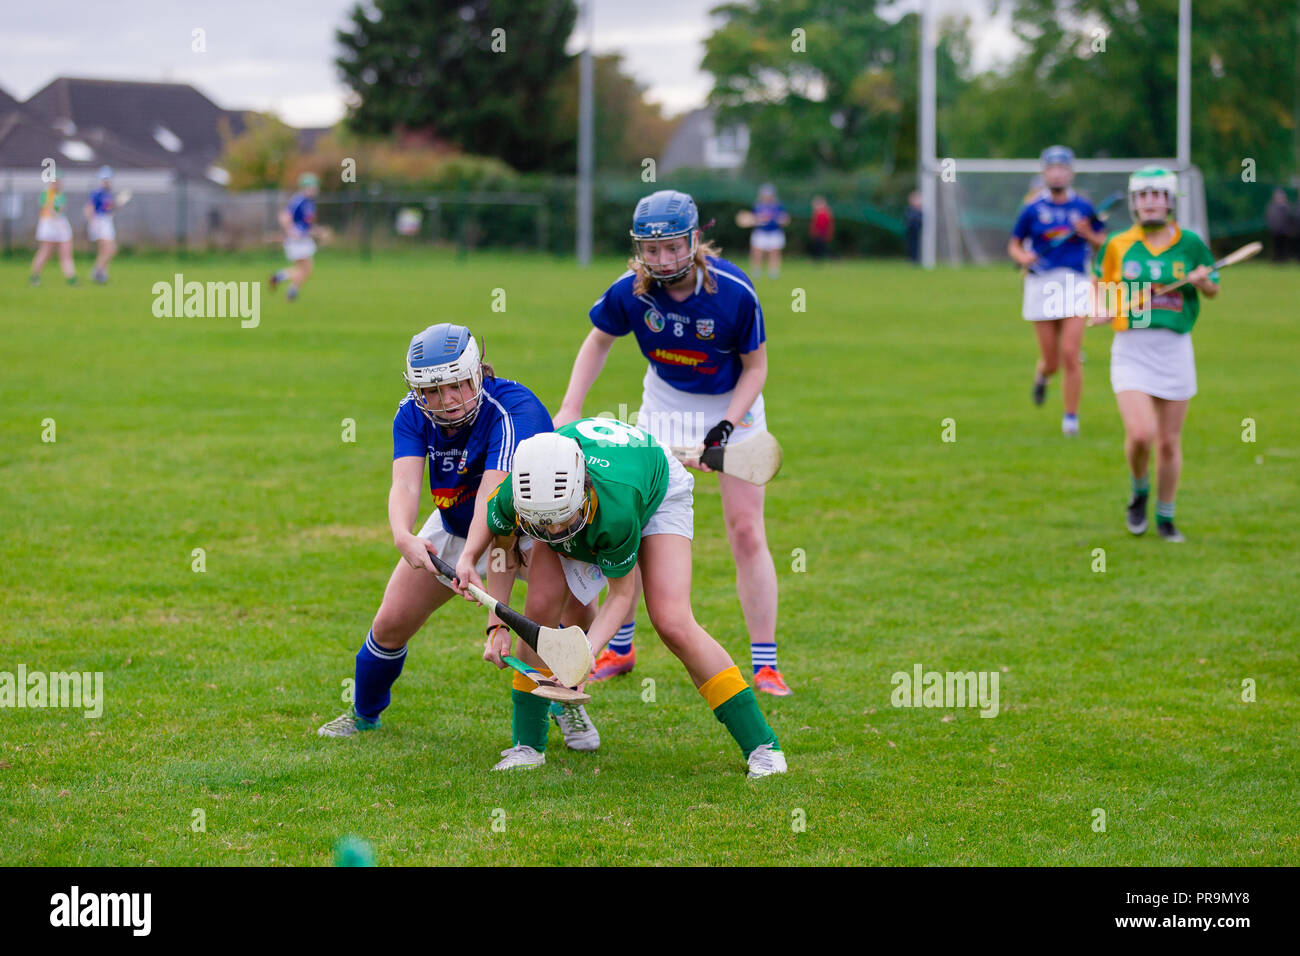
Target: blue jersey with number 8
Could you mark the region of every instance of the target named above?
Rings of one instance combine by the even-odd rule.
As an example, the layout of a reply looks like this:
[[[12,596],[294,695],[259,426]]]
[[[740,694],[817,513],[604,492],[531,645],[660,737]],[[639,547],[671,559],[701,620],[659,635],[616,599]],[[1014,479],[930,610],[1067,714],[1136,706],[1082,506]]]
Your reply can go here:
[[[614,283],[590,310],[591,323],[598,329],[616,337],[634,333],[639,346],[658,376],[676,389],[693,394],[723,394],[734,389],[742,369],[740,355],[754,351],[766,340],[762,310],[752,283],[741,269],[725,259],[707,257],[708,267],[717,284],[717,292],[710,295],[704,287],[703,275],[696,269],[696,289],[683,303],[671,299],[656,282],[645,295],[634,295],[635,273],[629,270]]]

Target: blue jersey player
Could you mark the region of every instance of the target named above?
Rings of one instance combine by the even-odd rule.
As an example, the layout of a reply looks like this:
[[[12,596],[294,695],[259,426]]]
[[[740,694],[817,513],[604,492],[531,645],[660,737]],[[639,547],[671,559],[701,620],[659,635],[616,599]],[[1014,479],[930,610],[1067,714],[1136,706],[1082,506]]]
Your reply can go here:
[[[270,286],[273,290],[282,282],[289,281],[286,297],[290,302],[295,300],[302,285],[312,273],[316,244],[313,237],[317,234],[315,199],[319,192],[319,178],[310,172],[302,174],[299,180],[299,191],[292,196],[286,208],[279,213],[279,222],[284,234],[283,246],[286,257],[291,265],[276,272],[270,277]]]
[[[721,257],[719,248],[701,239],[698,210],[690,195],[666,189],[643,198],[635,208],[631,232],[634,254],[628,269],[590,309],[591,329],[579,351],[555,426],[581,418],[583,404],[616,339],[631,333],[648,361],[636,424],[665,446],[707,447],[743,442],[766,429],[762,390],[768,372],[763,312],[751,281],[739,267]],[[724,474],[718,476],[726,530],[737,569],[737,588],[750,639],[756,687],[782,697],[791,693],[778,668],[776,649],[777,579],[763,524],[764,488]],[[632,670],[634,614],[598,658],[593,678],[599,680]],[[702,471],[710,470],[696,459],[685,464]]]
[[[1041,154],[1043,188],[1022,207],[1008,243],[1008,255],[1026,270],[1022,316],[1035,324],[1040,351],[1031,394],[1036,405],[1044,404],[1048,377],[1064,365],[1064,413],[1061,429],[1066,436],[1078,435],[1078,412],[1082,390],[1081,342],[1092,299],[1092,285],[1086,271],[1091,246],[1099,246],[1104,239],[1105,225],[1097,216],[1090,202],[1072,189],[1074,154],[1065,146],[1051,146]]]
[[[751,274],[761,278],[763,273],[763,259],[767,257],[770,278],[778,278],[780,273],[782,252],[785,246],[784,227],[790,224],[791,218],[779,200],[774,185],[765,184],[760,187],[756,203],[752,209],[755,225],[750,236]]]
[[[482,554],[491,536],[486,524],[486,501],[510,471],[516,447],[526,437],[551,431],[552,423],[542,403],[522,384],[497,377],[491,366],[484,363],[475,339],[466,327],[442,323],[413,336],[407,353],[405,378],[409,391],[398,407],[393,424],[393,471],[387,507],[394,543],[401,556],[387,584],[382,603],[356,656],[353,708],[318,729],[321,736],[345,737],[380,726],[380,713],[389,705],[391,688],[403,669],[408,643],[433,612],[456,593],[438,580],[429,551],[456,567],[468,539],[482,542],[472,553],[481,554],[474,580],[487,579],[486,591],[508,603],[517,568],[512,556]],[[524,613],[538,623],[557,626],[567,591],[565,573],[558,557],[544,547],[528,557],[529,588]],[[557,720],[571,745],[570,731],[582,735],[589,727],[584,710],[570,707]],[[429,470],[428,485],[435,508],[418,533],[411,532],[418,516],[425,465]],[[495,614],[488,612],[488,651],[498,644],[504,625]],[[521,641],[516,653],[538,669],[545,667]]]
[[[90,193],[84,210],[88,225],[88,238],[97,245],[97,255],[92,272],[95,283],[103,284],[108,281],[108,266],[116,252],[115,231],[113,215],[117,208],[111,184],[113,173],[111,167],[102,166],[97,173],[101,184]]]

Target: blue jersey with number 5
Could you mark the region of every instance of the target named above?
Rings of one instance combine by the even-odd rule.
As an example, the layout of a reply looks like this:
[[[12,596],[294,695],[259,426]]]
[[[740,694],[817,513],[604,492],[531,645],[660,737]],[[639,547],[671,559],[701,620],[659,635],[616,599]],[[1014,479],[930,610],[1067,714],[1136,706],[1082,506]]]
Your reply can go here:
[[[428,466],[430,490],[447,531],[462,538],[468,534],[473,515],[476,495],[485,469],[510,472],[517,443],[534,434],[551,431],[553,423],[545,407],[528,388],[512,380],[485,378],[480,410],[471,427],[459,429],[450,434],[434,424],[422,413],[409,393],[399,406],[393,422],[394,459],[405,457],[426,457]]]
[[[702,273],[697,268],[695,291],[683,303],[671,299],[656,282],[645,295],[634,295],[635,273],[629,270],[614,283],[589,311],[593,326],[611,335],[620,336],[632,333],[657,375],[676,389],[693,394],[723,394],[734,389],[743,367],[739,355],[755,351],[766,339],[761,305],[751,282],[741,269],[725,259],[707,257],[708,267],[718,286],[715,294],[705,291]]]

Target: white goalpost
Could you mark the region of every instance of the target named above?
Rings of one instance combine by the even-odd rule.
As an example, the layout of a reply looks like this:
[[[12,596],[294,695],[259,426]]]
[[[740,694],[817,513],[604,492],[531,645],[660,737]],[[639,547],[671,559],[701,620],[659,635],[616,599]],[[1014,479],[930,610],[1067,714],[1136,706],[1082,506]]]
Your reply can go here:
[[[1006,260],[1006,246],[1017,212],[1031,195],[1030,186],[1041,169],[1038,159],[941,158],[937,156],[935,58],[937,23],[930,0],[921,0],[920,32],[921,68],[919,80],[918,171],[922,200],[921,265],[931,269],[939,262],[992,262]],[[1175,170],[1180,177],[1176,219],[1209,241],[1204,185],[1200,171],[1190,162],[1190,58],[1191,0],[1180,0],[1176,156],[1166,157],[1076,160],[1074,188],[1095,203],[1111,193],[1126,192],[1128,174],[1145,165],[1159,165]],[[1115,207],[1110,222],[1112,231],[1128,226],[1127,197]],[[1051,140],[1069,145],[1068,130],[1063,130]]]

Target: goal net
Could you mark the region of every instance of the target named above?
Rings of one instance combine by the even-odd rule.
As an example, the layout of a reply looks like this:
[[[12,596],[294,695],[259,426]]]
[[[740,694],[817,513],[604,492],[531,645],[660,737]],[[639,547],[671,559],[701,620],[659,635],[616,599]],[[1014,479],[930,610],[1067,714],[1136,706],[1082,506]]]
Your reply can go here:
[[[1039,160],[952,160],[952,176],[942,175],[943,161],[936,179],[935,219],[936,229],[936,261],[947,263],[994,263],[1008,260],[1006,246],[1020,209],[1042,188]],[[1168,159],[1133,159],[1125,160],[1076,160],[1073,188],[1096,205],[1115,192],[1124,197],[1110,209],[1108,232],[1115,233],[1131,225],[1126,192],[1129,173],[1145,165],[1158,165],[1175,170],[1175,161]],[[1209,243],[1204,183],[1198,167],[1180,170],[1176,217],[1179,224],[1193,230]]]

